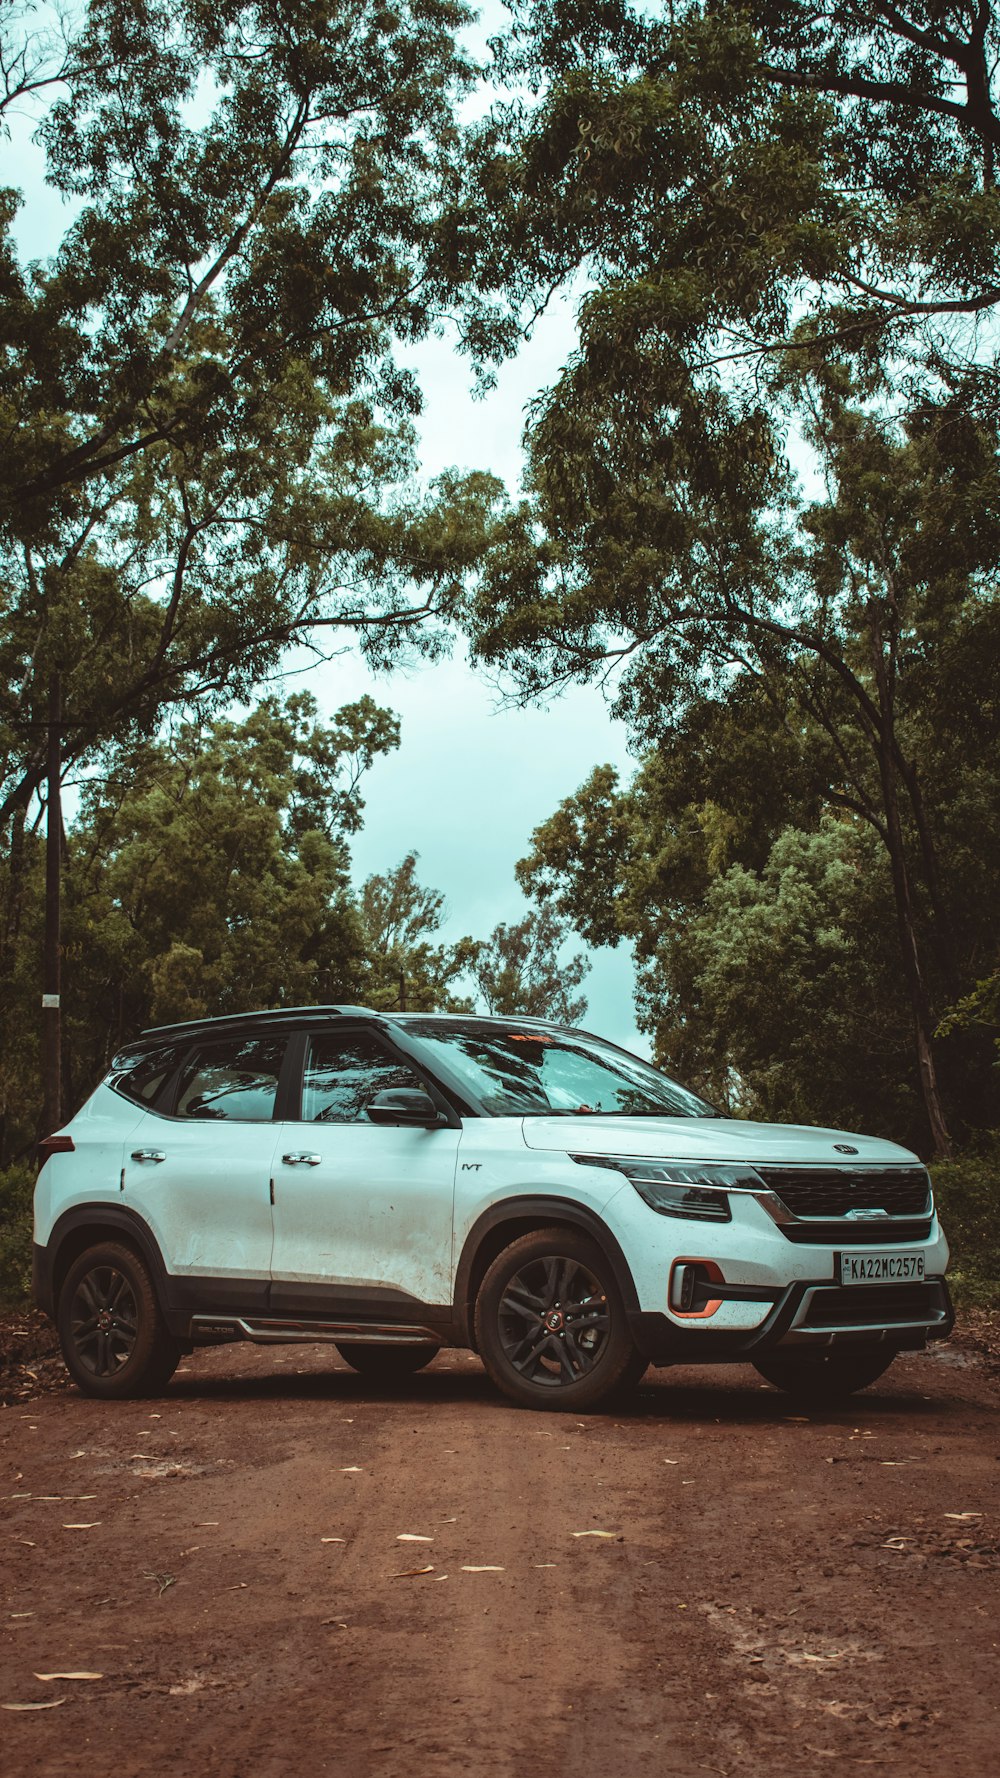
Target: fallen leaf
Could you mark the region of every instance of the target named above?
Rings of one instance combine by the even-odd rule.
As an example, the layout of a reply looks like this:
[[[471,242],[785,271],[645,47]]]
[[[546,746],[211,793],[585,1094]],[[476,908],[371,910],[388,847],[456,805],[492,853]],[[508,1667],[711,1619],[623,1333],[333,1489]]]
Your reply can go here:
[[[954,1513],[945,1513],[943,1516],[949,1520],[962,1521],[981,1518],[983,1516],[982,1512],[974,1511],[965,1511]]]
[[[47,1673],[35,1673],[34,1677],[43,1682],[62,1681],[92,1681],[104,1678],[104,1674],[100,1672],[88,1671],[59,1671]]]
[[[396,1541],[423,1542],[428,1542],[433,1541],[433,1537],[421,1534],[414,1534],[405,1533],[397,1535]]]
[[[0,1707],[9,1711],[22,1712],[43,1710],[56,1707],[66,1702],[65,1697],[40,1702],[18,1703],[17,1702],[3,1703]]]
[[[72,1522],[64,1524],[61,1528],[68,1529],[84,1529],[97,1528],[101,1522],[97,1521],[93,1522]]]
[[[348,1466],[341,1469],[341,1473],[362,1473],[360,1466]]]
[[[411,1578],[426,1575],[434,1572],[433,1564],[429,1566],[403,1571],[394,1574],[389,1578]]]
[[[325,1544],[345,1544],[347,1540],[345,1538],[332,1536],[321,1537],[321,1542]]]
[[[143,1578],[155,1582],[158,1586],[159,1597],[170,1587],[176,1584],[176,1577],[170,1574],[153,1572],[143,1573]]]
[[[505,1572],[504,1567],[496,1565],[463,1565],[461,1572],[479,1573],[484,1572]]]
[[[599,1530],[586,1530],[582,1531],[576,1531],[571,1534],[575,1538],[593,1537],[603,1539],[614,1539],[618,1534],[609,1531]]]

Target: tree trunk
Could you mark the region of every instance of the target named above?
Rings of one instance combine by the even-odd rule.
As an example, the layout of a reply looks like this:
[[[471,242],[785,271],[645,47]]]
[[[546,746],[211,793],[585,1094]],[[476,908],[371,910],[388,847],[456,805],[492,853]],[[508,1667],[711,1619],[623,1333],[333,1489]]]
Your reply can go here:
[[[60,728],[61,724],[61,676],[58,671],[51,675],[49,688],[45,913],[42,1013],[44,1106],[42,1135],[47,1135],[58,1128],[62,1120],[61,1035],[61,965],[60,882],[62,851]]]
[[[939,1158],[949,1157],[952,1147],[941,1101],[931,1043],[932,1021],[916,930],[913,903],[900,818],[893,726],[893,698],[886,667],[880,620],[873,606],[869,608],[873,661],[882,726],[876,738],[880,780],[902,962],[911,1005],[920,1085],[934,1153]]]

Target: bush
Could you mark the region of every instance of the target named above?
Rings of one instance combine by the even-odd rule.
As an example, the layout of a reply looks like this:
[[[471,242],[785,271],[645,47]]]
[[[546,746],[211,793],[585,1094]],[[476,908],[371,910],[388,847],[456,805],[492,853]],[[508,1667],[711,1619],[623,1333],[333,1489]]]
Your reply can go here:
[[[35,1178],[34,1169],[24,1165],[14,1165],[0,1173],[0,1305],[9,1307],[21,1305],[30,1296],[32,1255],[32,1201]]]
[[[950,1281],[956,1301],[963,1305],[981,1307],[1000,1306],[1000,1132],[990,1132],[977,1146],[954,1160],[934,1164],[932,1171],[938,1210],[952,1250]]]

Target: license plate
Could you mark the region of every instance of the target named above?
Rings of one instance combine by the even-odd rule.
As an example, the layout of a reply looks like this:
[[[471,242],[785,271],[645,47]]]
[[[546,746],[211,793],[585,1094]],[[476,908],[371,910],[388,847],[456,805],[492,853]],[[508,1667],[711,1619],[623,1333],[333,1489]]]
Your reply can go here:
[[[840,1284],[855,1285],[923,1281],[925,1276],[924,1255],[894,1251],[855,1251],[840,1253]]]

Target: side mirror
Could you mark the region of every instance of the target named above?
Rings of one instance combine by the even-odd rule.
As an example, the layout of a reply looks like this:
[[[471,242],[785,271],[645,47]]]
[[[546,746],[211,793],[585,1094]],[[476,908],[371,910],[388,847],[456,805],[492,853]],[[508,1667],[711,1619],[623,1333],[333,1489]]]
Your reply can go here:
[[[366,1107],[366,1114],[371,1122],[382,1125],[397,1125],[435,1127],[447,1121],[428,1094],[422,1090],[407,1088],[388,1088],[379,1092]]]

